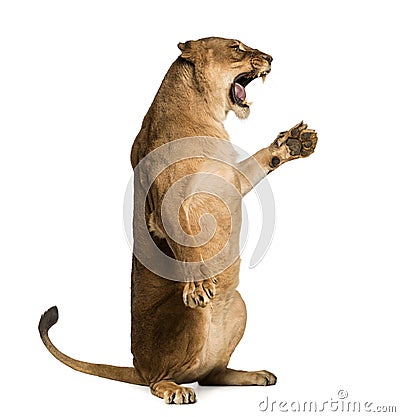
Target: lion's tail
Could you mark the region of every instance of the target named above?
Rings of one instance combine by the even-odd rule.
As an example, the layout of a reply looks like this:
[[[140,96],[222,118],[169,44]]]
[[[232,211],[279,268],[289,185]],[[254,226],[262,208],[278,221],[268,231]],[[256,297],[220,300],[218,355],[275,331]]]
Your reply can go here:
[[[142,379],[135,368],[131,367],[119,367],[110,365],[96,364],[76,360],[62,353],[54,346],[49,337],[48,334],[49,329],[58,321],[58,310],[56,305],[45,312],[41,317],[39,324],[39,330],[40,336],[45,346],[54,357],[66,365],[77,371],[105,378],[133,384],[143,385],[147,385]]]

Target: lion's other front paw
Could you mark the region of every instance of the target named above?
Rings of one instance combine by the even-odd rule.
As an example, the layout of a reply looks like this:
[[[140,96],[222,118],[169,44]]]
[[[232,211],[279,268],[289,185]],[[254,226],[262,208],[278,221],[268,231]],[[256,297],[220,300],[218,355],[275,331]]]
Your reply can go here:
[[[317,133],[313,130],[307,128],[307,124],[300,122],[288,131],[282,132],[280,133],[274,143],[275,147],[280,151],[287,155],[280,155],[283,160],[279,160],[279,163],[302,157],[307,157],[314,152],[318,140]],[[274,157],[271,162],[274,166]]]
[[[210,278],[205,280],[186,283],[183,292],[183,300],[185,305],[191,308],[201,307],[205,307],[214,297],[216,293],[216,284],[217,280],[214,278]]]

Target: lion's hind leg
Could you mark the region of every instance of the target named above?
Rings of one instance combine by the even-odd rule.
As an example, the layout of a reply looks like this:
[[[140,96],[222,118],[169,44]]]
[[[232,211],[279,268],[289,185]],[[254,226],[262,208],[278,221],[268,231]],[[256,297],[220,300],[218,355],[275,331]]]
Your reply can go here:
[[[168,404],[190,404],[196,402],[196,397],[195,393],[193,389],[189,387],[184,387],[179,385],[172,381],[168,380],[163,380],[158,382],[150,384],[151,393],[156,396],[163,399]]]
[[[270,372],[265,370],[249,372],[250,371],[243,371],[226,368],[212,373],[199,382],[200,385],[229,385],[242,386],[259,385],[257,386],[275,385],[277,379],[275,375]]]

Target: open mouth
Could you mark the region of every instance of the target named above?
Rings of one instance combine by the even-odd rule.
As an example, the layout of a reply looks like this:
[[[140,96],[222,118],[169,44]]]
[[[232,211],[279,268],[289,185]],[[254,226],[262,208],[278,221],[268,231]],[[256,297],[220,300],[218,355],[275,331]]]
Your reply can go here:
[[[269,71],[253,72],[243,73],[237,76],[234,80],[231,86],[230,93],[232,101],[236,104],[241,107],[249,107],[250,103],[246,100],[246,91],[245,89],[248,84],[255,79],[261,77],[263,82],[265,81],[266,75],[271,71],[267,70]]]

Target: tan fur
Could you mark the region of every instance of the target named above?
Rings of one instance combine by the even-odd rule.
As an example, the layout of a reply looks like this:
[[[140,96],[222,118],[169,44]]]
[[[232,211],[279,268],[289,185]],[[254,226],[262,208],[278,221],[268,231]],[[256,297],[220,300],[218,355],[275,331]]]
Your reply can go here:
[[[170,403],[190,403],[195,401],[194,390],[178,385],[196,381],[205,385],[275,385],[276,377],[268,371],[244,372],[227,368],[230,357],[243,335],[246,322],[245,304],[236,289],[239,281],[239,236],[241,220],[241,198],[266,175],[284,162],[311,154],[315,147],[317,139],[315,132],[302,123],[283,133],[268,147],[238,164],[235,160],[236,155],[223,124],[228,112],[232,110],[240,119],[249,116],[249,108],[233,102],[230,91],[233,80],[241,73],[251,73],[256,77],[268,73],[272,59],[269,55],[248,47],[239,41],[219,38],[207,38],[179,44],[181,55],[172,65],[143,121],[142,127],[132,147],[131,158],[133,168],[143,161],[143,167],[135,173],[135,205],[145,202],[145,213],[147,225],[158,248],[165,254],[188,265],[206,262],[222,250],[226,250],[226,257],[232,260],[227,268],[214,275],[213,268],[194,270],[188,269],[188,276],[176,269],[176,280],[169,280],[159,276],[144,265],[137,255],[145,244],[142,232],[134,227],[134,251],[132,271],[132,349],[134,368],[114,368],[104,365],[102,373],[85,363],[72,360],[59,352],[49,340],[47,332],[53,323],[44,316],[41,329],[41,336],[52,354],[68,365],[81,371],[118,380],[118,372],[124,372],[123,381],[148,385],[152,393]],[[167,162],[167,166],[152,184],[148,194],[143,197],[145,177],[152,167],[146,165],[146,158],[150,152],[178,139],[188,137],[207,137],[229,146],[224,161],[216,161],[209,157],[213,146],[200,140],[193,145],[193,157],[168,166],[168,154],[161,163]],[[232,188],[225,202],[214,196],[202,191],[201,180],[189,182],[182,186],[189,196],[182,204],[175,220],[168,217],[168,209],[163,213],[161,207],[169,189],[185,176],[198,173],[213,173],[223,178],[227,185],[218,191],[228,194],[227,188]],[[199,246],[177,243],[167,232],[165,219],[170,220],[168,227],[174,229],[180,227],[189,239],[195,240],[202,230],[200,223],[205,212],[213,215],[215,229],[211,239]],[[134,217],[138,215],[136,207]]]

